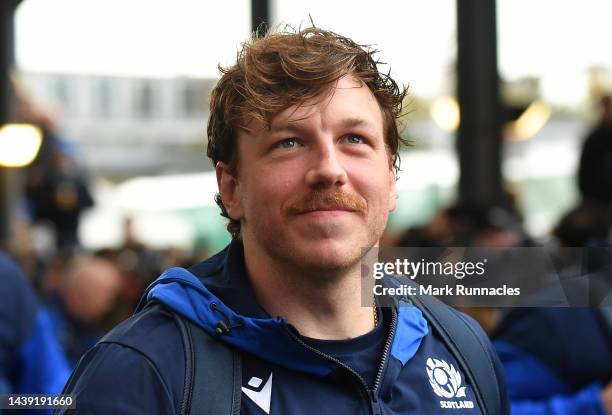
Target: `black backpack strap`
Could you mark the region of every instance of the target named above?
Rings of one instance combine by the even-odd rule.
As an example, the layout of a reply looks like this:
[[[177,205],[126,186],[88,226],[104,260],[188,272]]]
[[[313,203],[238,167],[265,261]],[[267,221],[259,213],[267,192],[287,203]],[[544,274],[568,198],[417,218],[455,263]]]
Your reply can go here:
[[[242,376],[240,355],[236,351],[217,340],[186,318],[175,314],[177,323],[183,340],[186,361],[184,393],[181,411],[181,415],[239,415],[240,409]]]
[[[506,403],[505,384],[497,372],[491,355],[491,351],[482,337],[463,315],[432,296],[422,295],[410,296],[413,302],[423,313],[429,322],[442,338],[461,366],[466,376],[473,387],[478,404],[486,415],[502,415],[510,413]]]

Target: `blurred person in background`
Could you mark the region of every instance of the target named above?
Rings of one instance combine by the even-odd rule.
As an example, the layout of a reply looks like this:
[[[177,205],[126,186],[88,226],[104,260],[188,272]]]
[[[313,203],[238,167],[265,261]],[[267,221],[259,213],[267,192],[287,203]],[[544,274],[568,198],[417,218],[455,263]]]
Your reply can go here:
[[[564,246],[581,246],[588,247],[609,245],[612,240],[612,185],[612,98],[609,94],[601,98],[599,104],[601,115],[597,125],[585,138],[582,149],[577,176],[577,183],[581,198],[577,206],[564,215],[554,231],[555,234]]]
[[[71,367],[75,366],[79,358],[100,339],[103,334],[116,322],[111,315],[114,311],[116,303],[122,288],[122,277],[115,264],[107,259],[83,255],[72,260],[63,272],[63,277],[59,288],[48,308],[53,329],[68,357]],[[113,320],[110,324],[106,321],[110,318]]]
[[[477,246],[482,247],[498,247],[531,246],[535,243],[524,230],[521,215],[513,203],[509,199],[507,203],[485,207],[467,206],[458,202],[440,211],[428,224],[409,228],[396,240],[396,246],[419,247]]]
[[[93,206],[94,202],[87,183],[87,175],[83,168],[77,164],[75,157],[74,146],[60,135],[59,130],[57,113],[36,102],[25,90],[21,83],[14,77],[12,83],[16,98],[18,117],[23,121],[36,125],[42,130],[43,139],[39,153],[32,163],[26,170],[26,197],[28,210],[33,222],[46,222],[52,224],[55,235],[56,247],[61,250],[72,251],[79,248],[78,233],[78,226],[81,213],[85,209]]]
[[[583,199],[586,203],[597,203],[605,206],[609,209],[612,202],[612,96],[606,95],[601,98],[600,103],[601,116],[598,123],[592,131],[586,137],[583,144],[578,173],[578,186]]]
[[[512,308],[504,317],[492,335],[493,343],[505,368],[508,390],[512,405],[512,413],[518,415],[612,415],[612,314],[609,308],[569,307],[562,308],[540,307],[536,308]],[[595,248],[610,246],[609,235],[612,223],[602,204],[586,201],[566,215],[555,228],[554,233],[561,247],[591,247],[583,250],[578,264],[567,263],[559,274],[579,271],[578,278],[596,271],[599,277],[589,279],[591,294],[602,294],[594,284],[604,282],[602,288],[609,292],[612,270],[610,266],[609,248]],[[566,284],[565,292],[568,297],[581,287]],[[568,283],[581,283],[586,280],[577,279]],[[596,301],[591,304],[600,304]]]
[[[492,335],[493,343],[505,368],[509,396],[512,404],[512,415],[612,415],[612,322],[598,310],[590,308],[542,308],[514,308],[503,319]]]
[[[115,262],[124,276],[126,284],[126,294],[132,301],[132,309],[136,306],[138,299],[147,286],[161,273],[161,256],[160,252],[153,250],[148,247],[138,238],[136,230],[136,224],[135,219],[129,216],[124,219],[123,225],[124,237],[124,242],[112,255]]]
[[[95,252],[94,256],[112,263],[121,276],[121,290],[112,312],[113,316],[107,320],[117,323],[131,315],[145,289],[162,271],[161,264],[164,258],[164,253],[157,250],[152,249],[138,239],[135,229],[135,220],[129,216],[123,220],[123,242],[118,248],[104,248]],[[51,274],[57,276],[57,271]],[[171,266],[177,265],[172,262]]]
[[[524,229],[522,217],[514,202],[514,198],[507,193],[506,203],[484,207],[467,206],[461,203],[456,203],[440,211],[429,224],[409,228],[396,240],[396,247],[410,247],[410,253],[411,257],[419,260],[425,258],[432,261],[445,255],[446,247],[474,247],[499,249],[523,246],[532,246],[536,244]],[[502,315],[499,309],[487,307],[457,307],[462,311],[474,318],[483,328],[487,333],[491,333],[499,322]]]
[[[612,415],[612,320],[599,310],[590,308],[514,308],[510,309],[462,308],[462,310],[476,319],[491,336],[506,373],[508,391],[514,415]],[[486,209],[470,209],[460,205],[454,205],[442,211],[427,225],[410,229],[398,239],[397,246],[424,247],[418,255],[430,253],[440,255],[430,247],[458,247],[467,246],[495,248],[532,246],[533,242],[522,228],[520,215],[516,210],[497,206]],[[612,223],[601,204],[587,203],[574,210],[560,221],[554,232],[561,246],[609,246],[607,236],[612,228]],[[591,265],[599,269],[605,269],[606,258],[590,258]]]
[[[28,169],[26,187],[26,194],[29,204],[30,212],[34,221],[47,221],[53,224],[55,233],[56,245],[59,250],[72,251],[79,248],[78,231],[80,216],[83,210],[93,206],[93,200],[85,180],[82,169],[78,167],[75,161],[73,150],[67,142],[57,141],[58,145],[52,155],[50,166],[43,163],[34,162]],[[45,132],[43,139],[47,142],[51,141],[52,132]]]
[[[0,252],[0,394],[47,393],[59,393],[69,376],[70,368],[52,329],[51,321],[45,309],[40,305],[32,288],[20,268],[4,253]]]
[[[553,234],[562,246],[573,247],[593,247],[608,246],[612,245],[612,211],[607,206],[592,200],[584,200],[577,206],[564,215],[553,230]]]

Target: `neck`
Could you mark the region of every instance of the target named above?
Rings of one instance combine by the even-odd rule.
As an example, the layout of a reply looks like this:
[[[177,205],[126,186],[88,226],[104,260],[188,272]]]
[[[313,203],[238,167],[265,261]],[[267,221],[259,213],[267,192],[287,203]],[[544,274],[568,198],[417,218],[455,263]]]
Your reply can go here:
[[[320,339],[347,339],[357,337],[371,331],[374,326],[374,315],[372,306],[369,301],[367,306],[362,305],[361,269],[359,263],[349,269],[325,272],[321,270],[298,269],[274,260],[256,249],[256,245],[245,244],[244,251],[247,272],[258,302],[271,316],[282,316],[304,336]]]

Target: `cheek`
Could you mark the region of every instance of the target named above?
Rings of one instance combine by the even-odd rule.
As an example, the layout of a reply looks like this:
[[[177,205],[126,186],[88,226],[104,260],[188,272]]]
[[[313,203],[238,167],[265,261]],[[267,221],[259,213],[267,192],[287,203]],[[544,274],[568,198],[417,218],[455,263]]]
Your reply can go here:
[[[374,166],[366,168],[362,165],[352,171],[355,173],[351,176],[351,183],[359,194],[367,200],[368,204],[368,208],[375,211],[382,210],[388,210],[391,202],[390,196],[392,188],[389,180],[389,176],[381,166]]]
[[[296,192],[296,179],[279,174],[261,174],[252,176],[250,180],[245,184],[243,192],[243,203],[245,210],[245,220],[257,216],[257,221],[268,221],[280,214],[283,204],[287,202]]]
[[[388,207],[389,212],[395,211],[397,207],[397,197],[395,193],[394,191],[394,193],[390,195],[389,200],[389,209]]]

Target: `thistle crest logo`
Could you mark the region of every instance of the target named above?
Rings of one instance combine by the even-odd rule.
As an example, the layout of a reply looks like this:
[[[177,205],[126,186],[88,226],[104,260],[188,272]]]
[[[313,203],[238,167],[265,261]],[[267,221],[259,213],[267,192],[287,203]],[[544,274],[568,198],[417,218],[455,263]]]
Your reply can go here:
[[[448,399],[466,397],[466,387],[461,386],[461,375],[452,365],[443,360],[428,358],[426,362],[426,369],[429,379],[430,384],[432,387],[434,392],[440,397]]]

